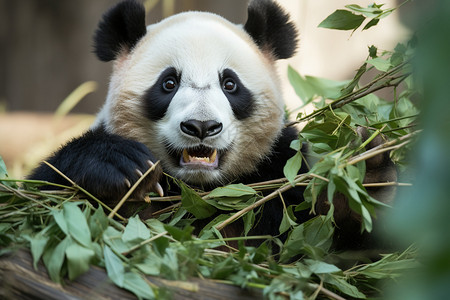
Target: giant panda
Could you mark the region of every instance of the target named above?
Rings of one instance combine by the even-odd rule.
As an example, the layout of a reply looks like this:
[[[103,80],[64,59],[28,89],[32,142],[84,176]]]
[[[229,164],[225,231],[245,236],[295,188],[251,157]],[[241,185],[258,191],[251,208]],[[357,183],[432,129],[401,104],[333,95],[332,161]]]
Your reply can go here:
[[[178,14],[146,27],[144,6],[136,1],[128,0],[119,3],[104,14],[94,37],[96,56],[103,61],[113,61],[113,69],[106,101],[91,129],[80,137],[72,140],[46,160],[85,189],[112,207],[151,165],[159,161],[157,168],[150,174],[131,197],[141,199],[149,192],[167,194],[173,191],[173,184],[168,184],[168,177],[174,177],[193,187],[208,190],[230,183],[250,183],[282,178],[284,164],[297,152],[289,147],[291,142],[299,137],[297,129],[285,126],[285,113],[280,81],[275,66],[277,60],[293,57],[298,44],[297,30],[287,14],[276,2],[269,0],[253,0],[248,7],[248,19],[244,25],[236,25],[215,14],[203,12],[187,12]],[[276,235],[282,218],[283,203],[276,199],[265,204],[258,222],[252,233]],[[43,163],[34,170],[30,178],[65,184],[66,180]],[[303,189],[297,186],[283,195],[286,205],[303,202]],[[242,232],[237,221],[230,230],[234,236]],[[298,212],[299,222],[311,218],[308,213]],[[149,209],[156,207],[152,202]]]

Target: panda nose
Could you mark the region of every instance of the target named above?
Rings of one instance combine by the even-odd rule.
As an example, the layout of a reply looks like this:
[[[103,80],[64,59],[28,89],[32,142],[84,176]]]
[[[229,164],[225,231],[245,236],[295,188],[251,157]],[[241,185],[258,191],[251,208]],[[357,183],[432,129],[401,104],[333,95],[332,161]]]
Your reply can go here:
[[[197,137],[202,140],[207,137],[213,136],[219,134],[223,128],[222,124],[212,120],[207,121],[191,120],[180,123],[180,127],[183,132],[191,136]]]

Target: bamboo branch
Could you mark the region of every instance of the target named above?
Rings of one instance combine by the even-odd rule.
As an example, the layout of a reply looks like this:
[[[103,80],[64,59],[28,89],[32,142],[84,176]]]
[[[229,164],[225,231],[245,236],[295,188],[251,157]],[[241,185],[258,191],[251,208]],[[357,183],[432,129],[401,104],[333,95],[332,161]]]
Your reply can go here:
[[[382,144],[368,150],[358,155],[353,157],[348,160],[347,164],[352,165],[364,160],[366,160],[379,154],[392,150],[400,148],[410,142],[410,139],[415,136],[421,132],[421,130],[418,130],[411,133],[398,138],[394,140],[388,141]],[[397,145],[397,143],[404,141],[403,143]]]
[[[294,180],[294,184],[286,184],[281,187],[268,195],[257,201],[253,204],[239,211],[221,223],[215,226],[216,229],[220,231],[221,230],[228,225],[248,212],[260,206],[266,202],[270,200],[271,200],[279,195],[279,193],[283,193],[290,189],[294,187],[296,183],[302,182],[310,177],[310,175],[303,174],[298,176],[296,180]]]
[[[123,252],[122,255],[126,256],[130,254],[138,249],[143,246],[155,240],[168,234],[168,232],[166,231],[164,231],[148,239],[143,241],[137,245],[136,245],[128,250],[128,251]]]
[[[135,183],[122,198],[119,202],[110,213],[107,218],[111,218],[115,215],[117,215],[117,212],[122,206],[125,202],[131,195],[134,191],[145,178],[147,175],[155,169],[159,162],[158,160],[157,162],[152,165]]]
[[[397,86],[405,79],[411,74],[409,73],[402,74],[398,76],[394,76],[394,74],[401,70],[403,67],[409,63],[409,60],[403,63],[376,78],[369,83],[355,91],[341,97],[333,101],[328,105],[316,110],[309,114],[301,118],[296,121],[291,122],[285,125],[287,127],[312,119],[326,110],[339,108],[345,105],[379,90],[388,87],[393,87]]]
[[[105,208],[110,211],[112,211],[112,210],[109,206],[105,204],[86,190],[80,186],[68,177],[58,169],[54,166],[46,161],[42,161],[53,170],[56,172],[70,183],[76,188],[81,191],[86,195],[101,205]],[[116,214],[120,219],[124,221],[126,219],[118,214]]]

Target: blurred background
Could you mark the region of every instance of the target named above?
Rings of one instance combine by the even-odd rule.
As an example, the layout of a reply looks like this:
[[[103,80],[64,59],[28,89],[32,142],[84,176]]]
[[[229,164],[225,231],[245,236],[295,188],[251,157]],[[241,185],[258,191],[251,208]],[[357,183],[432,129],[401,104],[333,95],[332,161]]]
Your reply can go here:
[[[374,2],[363,0],[277,0],[289,11],[300,32],[300,48],[295,57],[279,63],[279,70],[288,107],[292,109],[301,104],[287,81],[287,64],[291,65],[302,75],[311,75],[336,80],[350,79],[367,56],[367,48],[373,44],[379,49],[392,50],[398,42],[406,41],[412,35],[408,28],[417,29],[423,39],[415,61],[416,73],[423,86],[423,134],[411,161],[419,171],[413,187],[399,194],[391,223],[396,240],[416,241],[423,267],[419,272],[413,272],[399,281],[405,281],[401,289],[392,292],[390,299],[448,299],[450,292],[450,237],[448,233],[450,206],[449,194],[450,160],[448,153],[450,146],[450,105],[448,89],[450,85],[450,0],[412,0],[368,31],[345,32],[317,28],[320,22],[337,9],[354,3],[364,7]],[[19,0],[0,0],[0,154],[4,159],[12,177],[19,178],[25,175],[30,168],[71,137],[78,135],[89,127],[105,98],[111,64],[98,62],[92,52],[92,35],[103,12],[117,1],[109,0]],[[174,13],[187,10],[199,10],[215,12],[236,23],[245,22],[247,0],[145,0],[149,12],[148,22],[155,22]],[[385,3],[385,7],[395,7],[406,1],[384,0],[376,4]],[[81,102],[71,109],[71,100],[80,98]],[[63,100],[68,106],[59,107]]]
[[[0,0],[0,154],[5,161],[12,176],[17,177],[25,176],[29,169],[69,138],[79,134],[88,128],[93,119],[92,115],[98,111],[105,99],[111,64],[98,61],[92,51],[92,37],[102,13],[118,1],[106,0],[22,0],[18,1]],[[320,22],[337,9],[353,2],[365,7],[373,1],[315,0],[278,0],[290,13],[293,20],[297,23],[300,33],[300,47],[295,57],[279,63],[279,73],[282,78],[286,101],[289,108],[296,108],[301,104],[287,80],[287,64],[291,65],[303,75],[311,75],[337,80],[352,78],[356,70],[367,57],[367,48],[373,44],[380,49],[392,50],[399,41],[407,40],[411,34],[405,25],[408,21],[408,6],[403,7],[368,31],[357,31],[353,35],[347,31],[328,30],[316,27]],[[247,0],[145,0],[148,11],[147,23],[154,23],[172,14],[189,10],[209,11],[221,15],[235,23],[245,23]],[[55,117],[54,113],[60,104],[74,91],[71,98],[83,98],[72,110],[68,108],[59,110],[57,114],[66,117]],[[394,0],[384,0],[385,7],[394,7],[399,4]],[[64,116],[68,110],[70,115]]]

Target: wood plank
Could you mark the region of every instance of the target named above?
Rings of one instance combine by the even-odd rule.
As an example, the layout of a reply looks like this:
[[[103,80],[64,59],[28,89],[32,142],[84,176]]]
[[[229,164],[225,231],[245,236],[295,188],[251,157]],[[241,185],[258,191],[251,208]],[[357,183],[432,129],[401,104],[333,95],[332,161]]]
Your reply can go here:
[[[37,271],[33,269],[32,262],[32,258],[30,252],[26,250],[19,250],[11,255],[4,256],[0,258],[0,299],[42,299],[51,300],[100,299],[125,299],[137,299],[133,294],[114,285],[107,276],[105,270],[94,266],[87,272],[73,281],[65,280],[64,284],[60,285],[50,280],[43,264],[39,263]],[[215,282],[211,280],[204,280],[197,278],[193,278],[187,282],[181,282],[171,281],[153,277],[148,277],[149,281],[161,287],[165,287],[169,291],[172,298],[176,300],[193,299],[215,299],[219,300],[232,299],[262,299],[262,294],[260,290],[246,289],[242,289],[238,287]]]

